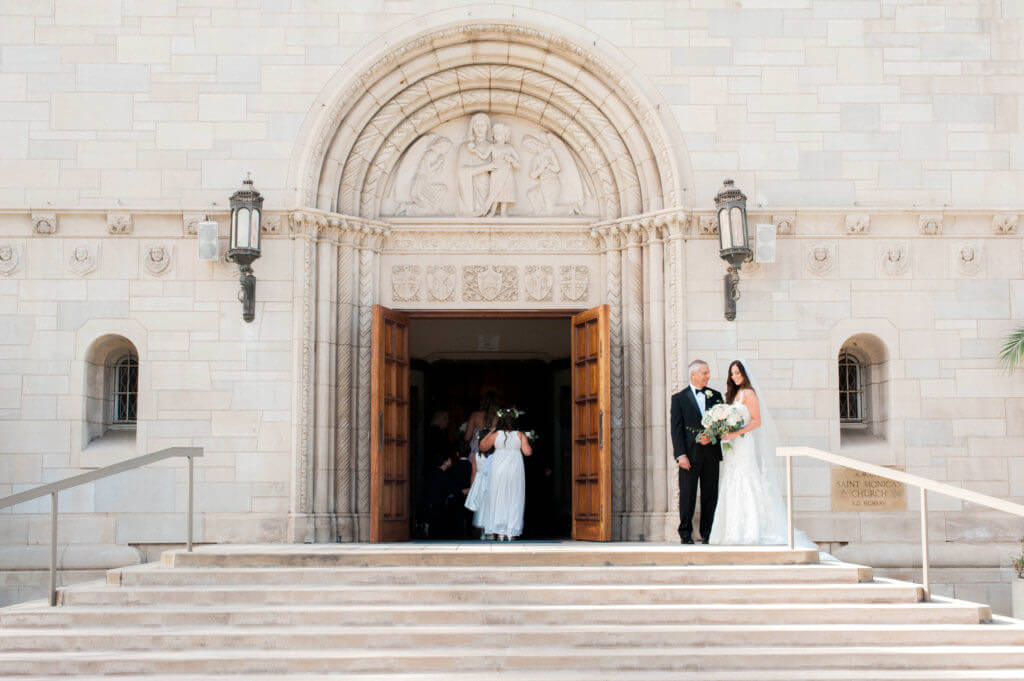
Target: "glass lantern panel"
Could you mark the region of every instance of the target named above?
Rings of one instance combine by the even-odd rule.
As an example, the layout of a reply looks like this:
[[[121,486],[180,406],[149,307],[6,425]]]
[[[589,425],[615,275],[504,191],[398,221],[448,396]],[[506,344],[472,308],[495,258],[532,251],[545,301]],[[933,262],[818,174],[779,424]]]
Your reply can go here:
[[[727,208],[722,208],[718,214],[720,246],[723,251],[732,247],[732,231],[730,225],[729,213]]]
[[[249,228],[250,239],[249,244],[250,248],[259,249],[260,245],[260,232],[261,212],[257,209],[253,209],[251,212]]]
[[[247,208],[241,208],[236,211],[233,232],[236,240],[232,246],[234,248],[249,248],[250,233],[248,228],[250,221],[250,210]]]
[[[732,234],[731,241],[733,247],[747,247],[747,241],[744,226],[743,212],[741,208],[735,206],[730,209],[730,218],[729,222]]]

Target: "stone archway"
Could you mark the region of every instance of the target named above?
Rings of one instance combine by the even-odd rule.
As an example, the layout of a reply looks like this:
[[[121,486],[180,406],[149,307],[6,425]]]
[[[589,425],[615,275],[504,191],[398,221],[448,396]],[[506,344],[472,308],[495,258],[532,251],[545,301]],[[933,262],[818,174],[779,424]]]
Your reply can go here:
[[[582,243],[578,254],[598,270],[596,302],[611,307],[613,507],[616,539],[662,538],[665,533],[674,478],[666,473],[666,389],[679,381],[683,311],[676,295],[668,302],[664,288],[678,292],[689,168],[673,121],[639,81],[599,49],[578,38],[583,29],[543,13],[490,7],[475,13],[461,8],[428,16],[398,36],[386,36],[388,49],[366,54],[327,87],[303,127],[304,140],[293,155],[290,177],[301,207],[290,219],[295,246],[295,421],[290,538],[295,541],[363,540],[368,537],[371,309],[399,271],[406,291],[415,284],[408,278],[427,275],[427,266],[380,266],[411,240],[438,244],[436,251],[454,254],[481,234],[488,234],[489,249],[516,255],[565,252],[550,244]],[[444,149],[449,169],[458,163],[458,150],[470,140],[474,115],[517,127],[513,147],[544,137],[558,147],[562,177],[589,187],[594,199],[583,216],[536,209],[556,202],[534,202],[534,211],[508,221],[442,210],[412,223],[397,217],[385,199],[397,176],[409,177],[431,140],[466,133]],[[511,310],[531,300],[524,294],[494,304]],[[488,132],[477,140],[489,150],[502,142]],[[671,350],[665,343],[669,334],[678,334]],[[535,164],[540,150],[521,161]],[[562,23],[566,34],[551,28]]]

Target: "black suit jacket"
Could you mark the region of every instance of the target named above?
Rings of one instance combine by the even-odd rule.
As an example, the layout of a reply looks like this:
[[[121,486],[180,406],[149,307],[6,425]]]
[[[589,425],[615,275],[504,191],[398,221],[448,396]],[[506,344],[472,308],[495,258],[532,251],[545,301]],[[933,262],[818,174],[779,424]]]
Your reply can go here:
[[[691,429],[702,429],[700,410],[692,390],[688,386],[681,391],[673,395],[671,401],[670,423],[672,440],[675,460],[686,454],[692,466],[699,467],[705,460],[722,461],[721,448],[719,444],[700,445],[696,440],[699,432]],[[721,393],[710,388],[703,388],[713,394],[705,399],[705,410],[723,401]]]

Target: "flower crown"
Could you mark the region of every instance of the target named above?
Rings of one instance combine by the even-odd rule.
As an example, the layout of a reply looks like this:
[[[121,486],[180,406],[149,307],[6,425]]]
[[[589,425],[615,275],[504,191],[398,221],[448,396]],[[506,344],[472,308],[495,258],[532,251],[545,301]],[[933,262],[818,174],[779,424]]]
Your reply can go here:
[[[515,407],[509,407],[507,408],[502,408],[497,410],[496,415],[500,418],[504,418],[510,415],[514,418],[517,419],[526,413],[520,410]]]

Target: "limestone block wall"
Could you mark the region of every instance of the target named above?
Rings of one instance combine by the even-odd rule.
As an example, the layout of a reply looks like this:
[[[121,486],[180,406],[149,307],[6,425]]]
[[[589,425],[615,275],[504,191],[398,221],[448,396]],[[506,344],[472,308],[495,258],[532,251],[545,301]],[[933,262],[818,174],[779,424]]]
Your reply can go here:
[[[206,457],[196,465],[197,540],[283,539],[289,500],[291,446],[292,304],[292,239],[267,236],[262,257],[255,264],[258,303],[253,324],[244,323],[237,299],[237,266],[223,261],[199,262],[195,237],[182,235],[187,228],[180,214],[135,213],[131,233],[111,235],[104,212],[58,213],[56,234],[37,234],[27,213],[0,215],[0,241],[12,250],[14,266],[0,278],[0,497],[79,472],[174,445],[204,446]],[[59,542],[74,544],[124,544],[183,541],[186,473],[180,460],[129,472],[60,494]],[[139,409],[137,429],[90,441],[84,429],[88,356],[96,341],[112,334],[132,343],[139,360]],[[49,539],[49,501],[45,498],[0,512],[0,545],[45,544]],[[157,248],[166,262],[155,266],[150,258]],[[224,232],[227,215],[217,215]]]

